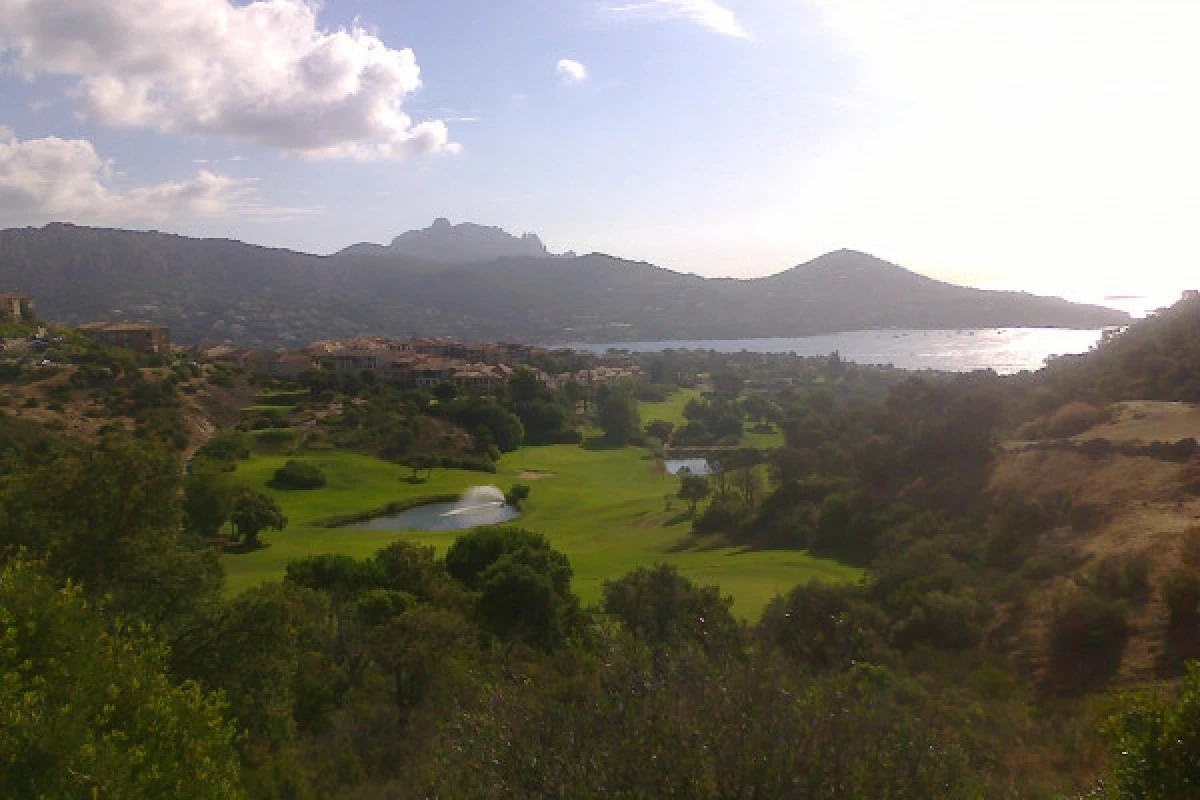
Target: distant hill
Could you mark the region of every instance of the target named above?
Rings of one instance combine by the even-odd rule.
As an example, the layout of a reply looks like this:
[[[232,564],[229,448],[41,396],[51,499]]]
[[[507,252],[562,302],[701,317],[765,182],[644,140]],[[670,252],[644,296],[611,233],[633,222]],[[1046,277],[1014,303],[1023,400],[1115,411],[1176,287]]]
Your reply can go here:
[[[366,243],[350,246],[338,255],[361,255],[414,258],[439,263],[456,264],[487,261],[504,258],[548,258],[553,257],[537,235],[529,233],[516,237],[497,227],[489,227],[468,223],[453,225],[445,218],[438,218],[429,228],[407,232],[396,237],[389,246]]]
[[[0,289],[32,293],[44,317],[70,323],[99,318],[137,317],[170,324],[175,342],[230,341],[259,346],[293,346],[320,338],[366,333],[452,335],[467,339],[502,339],[548,343],[795,336],[870,328],[950,328],[1040,326],[1087,328],[1124,324],[1130,318],[1122,312],[1021,293],[975,290],[935,281],[863,253],[841,250],[771,277],[752,280],[707,279],[604,255],[548,258],[540,240],[504,236],[540,254],[462,263],[397,254],[392,247],[352,248],[328,258],[224,240],[203,240],[152,232],[135,232],[52,224],[44,227],[0,231]],[[429,231],[496,230],[436,223]]]

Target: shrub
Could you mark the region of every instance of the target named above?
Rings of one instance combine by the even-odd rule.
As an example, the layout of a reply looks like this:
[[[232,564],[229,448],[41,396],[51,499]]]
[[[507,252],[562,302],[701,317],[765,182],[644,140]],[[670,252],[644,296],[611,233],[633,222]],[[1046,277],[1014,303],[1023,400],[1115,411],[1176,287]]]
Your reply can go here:
[[[1063,406],[1053,413],[1045,424],[1044,434],[1051,438],[1065,438],[1082,433],[1107,420],[1109,416],[1105,410],[1089,404],[1080,402],[1074,402]]]
[[[1051,623],[1049,648],[1051,681],[1060,689],[1071,692],[1085,691],[1106,682],[1116,671],[1130,630],[1126,607],[1123,602],[1104,597],[1088,589],[1077,589],[1060,599],[1055,609]]]
[[[505,499],[507,503],[519,509],[528,498],[531,491],[531,486],[524,484],[514,484],[506,494]]]
[[[1189,567],[1196,568],[1200,568],[1200,526],[1193,526],[1184,531],[1182,536],[1181,549],[1181,559],[1183,564]]]
[[[1178,569],[1170,573],[1161,583],[1161,593],[1167,609],[1168,624],[1172,626],[1193,625],[1200,619],[1200,577],[1190,571]]]
[[[1123,599],[1131,601],[1144,600],[1149,591],[1149,581],[1150,559],[1144,552],[1131,556],[1108,556],[1101,560],[1090,570],[1085,580],[1088,586],[1104,597],[1116,600]]]
[[[243,433],[235,431],[226,431],[213,436],[197,453],[197,457],[202,457],[218,461],[235,461],[249,458],[251,454],[249,438]]]
[[[286,490],[307,490],[321,488],[326,485],[326,477],[318,465],[308,462],[289,460],[285,465],[277,470],[269,484],[272,488]]]
[[[1163,800],[1195,796],[1195,788],[1200,781],[1200,763],[1195,756],[1200,750],[1200,668],[1193,665],[1175,697],[1157,693],[1147,693],[1129,698],[1108,730],[1112,756],[1107,797]]]

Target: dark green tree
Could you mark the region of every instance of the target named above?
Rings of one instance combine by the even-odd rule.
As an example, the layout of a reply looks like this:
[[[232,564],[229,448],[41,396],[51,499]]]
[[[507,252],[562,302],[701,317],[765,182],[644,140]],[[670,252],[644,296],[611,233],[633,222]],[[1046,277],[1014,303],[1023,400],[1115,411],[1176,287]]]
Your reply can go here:
[[[712,493],[712,487],[705,477],[688,474],[683,476],[680,488],[677,496],[689,504],[689,511],[694,513],[697,505]]]
[[[194,471],[186,478],[184,486],[184,512],[186,524],[189,530],[200,536],[209,537],[215,536],[231,516],[237,491],[231,486],[226,474],[218,469],[204,467]]]
[[[0,517],[0,550],[5,546],[23,547],[33,556],[44,559],[47,572],[57,579],[77,581],[92,596],[107,596],[110,609],[137,617],[155,626],[172,625],[193,613],[197,606],[217,598],[222,582],[220,567],[212,551],[198,546],[182,532],[180,493],[182,477],[179,461],[171,452],[115,434],[76,453],[63,454],[42,467],[17,473],[3,490],[3,513]]]
[[[555,550],[525,547],[505,554],[489,566],[479,578],[478,616],[493,633],[509,642],[521,641],[545,647],[552,647],[564,641],[578,620],[578,599],[571,593],[570,584],[573,572],[566,557]]]
[[[247,546],[257,546],[259,542],[259,534],[266,529],[282,530],[289,522],[277,502],[268,495],[249,489],[244,489],[236,499],[231,519],[236,535],[241,537]]]
[[[624,445],[637,436],[641,428],[641,423],[637,400],[631,388],[623,384],[619,384],[599,393],[598,400],[598,422],[604,432],[605,437],[611,444]]]
[[[606,613],[617,618],[631,634],[653,643],[673,645],[685,640],[709,646],[725,647],[732,642],[738,626],[731,613],[732,597],[722,596],[717,586],[697,586],[679,573],[675,566],[659,564],[652,568],[640,568],[616,580],[605,582],[603,589],[603,608]]]
[[[468,589],[477,590],[480,586],[481,576],[490,566],[505,555],[523,549],[550,549],[550,544],[542,534],[513,526],[496,526],[473,531],[458,537],[449,549],[445,557],[446,571]]]

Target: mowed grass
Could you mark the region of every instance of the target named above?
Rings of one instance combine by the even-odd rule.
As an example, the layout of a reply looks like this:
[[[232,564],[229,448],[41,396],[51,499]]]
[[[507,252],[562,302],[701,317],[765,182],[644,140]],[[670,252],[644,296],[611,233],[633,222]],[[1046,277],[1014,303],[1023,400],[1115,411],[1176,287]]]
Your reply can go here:
[[[643,424],[657,420],[661,420],[673,423],[677,427],[681,427],[687,423],[682,411],[691,399],[701,399],[701,393],[695,389],[679,389],[662,402],[639,402],[639,411]],[[771,433],[756,433],[751,430],[752,425],[747,421],[741,444],[747,448],[770,449],[784,446],[784,437],[777,425]]]
[[[268,546],[255,552],[224,556],[230,590],[236,592],[281,577],[288,561],[319,553],[342,553],[364,558],[398,539],[433,545],[442,553],[458,534],[451,532],[358,531],[317,527],[314,523],[331,516],[372,510],[396,501],[460,492],[473,485],[493,484],[505,490],[515,483],[528,483],[533,488],[526,512],[516,524],[542,533],[570,559],[575,571],[574,587],[586,604],[599,600],[604,580],[619,577],[638,567],[666,561],[697,582],[718,585],[735,599],[735,613],[754,620],[771,598],[807,581],[841,582],[858,580],[859,570],[794,551],[753,551],[722,546],[698,547],[689,535],[690,523],[677,499],[667,511],[665,497],[677,491],[678,479],[661,472],[645,451],[631,448],[602,450],[563,445],[525,448],[502,459],[498,475],[438,469],[427,483],[409,483],[410,470],[375,458],[345,452],[290,457],[320,465],[329,481],[324,489],[290,492],[267,489],[266,482],[289,457],[259,456],[240,464],[234,479],[269,493],[281,503],[291,523],[284,531],[263,535]],[[534,480],[520,477],[522,473],[549,473],[553,476]]]
[[[639,413],[643,424],[658,420],[668,421],[677,427],[683,426],[687,421],[683,415],[684,408],[691,399],[701,399],[701,393],[695,389],[678,389],[662,402],[639,402]]]

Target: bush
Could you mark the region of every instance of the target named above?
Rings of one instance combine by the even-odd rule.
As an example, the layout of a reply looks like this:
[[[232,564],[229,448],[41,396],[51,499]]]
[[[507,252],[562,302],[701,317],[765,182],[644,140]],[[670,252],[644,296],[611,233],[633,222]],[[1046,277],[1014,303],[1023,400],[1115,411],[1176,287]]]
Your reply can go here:
[[[1127,698],[1122,711],[1109,728],[1112,756],[1107,797],[1147,800],[1167,800],[1195,796],[1195,790],[1200,781],[1200,761],[1195,756],[1200,750],[1200,667],[1193,666],[1174,698],[1157,692]]]
[[[528,499],[531,491],[531,486],[524,484],[514,484],[505,496],[506,502],[516,508],[521,508],[523,503]]]
[[[288,490],[310,490],[324,487],[326,483],[326,477],[318,465],[312,463],[289,460],[285,465],[277,470],[268,485],[275,489]]]
[[[1188,570],[1175,570],[1162,581],[1161,592],[1167,611],[1169,626],[1195,625],[1200,618],[1200,577]]]
[[[1086,576],[1086,584],[1101,596],[1115,600],[1141,601],[1145,599],[1149,591],[1149,581],[1150,559],[1146,554],[1141,553],[1133,556],[1108,556],[1097,563]]]
[[[1050,633],[1050,679],[1059,689],[1071,692],[1082,692],[1103,684],[1116,672],[1130,629],[1126,607],[1123,602],[1104,597],[1086,589],[1078,589],[1061,598],[1054,611]]]
[[[1109,415],[1105,410],[1089,404],[1080,402],[1075,402],[1063,406],[1053,413],[1045,423],[1044,434],[1051,438],[1065,438],[1080,434],[1103,422],[1108,421]]]
[[[235,431],[225,431],[214,436],[202,447],[197,452],[197,456],[218,461],[231,461],[249,459],[251,453],[249,437],[243,433]]]
[[[1200,568],[1200,526],[1194,526],[1189,528],[1183,532],[1181,546],[1181,560],[1184,565],[1194,568]]]

